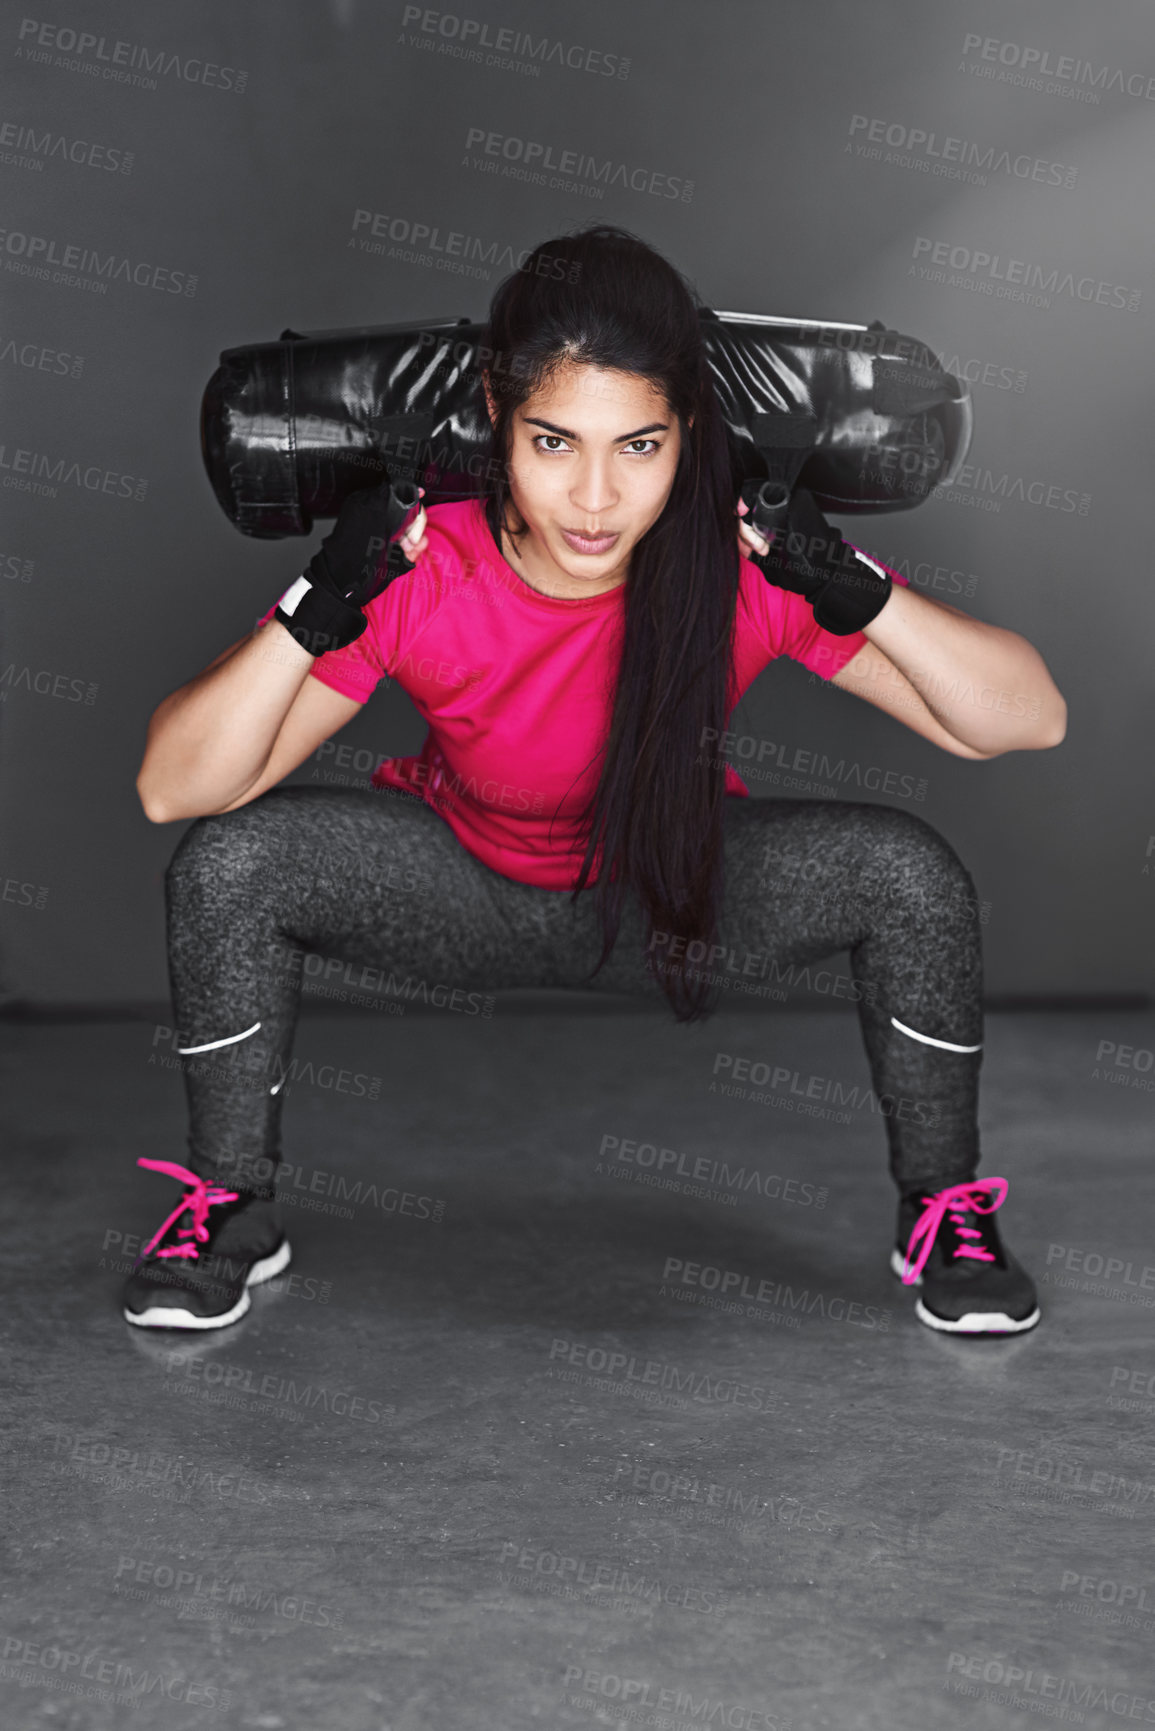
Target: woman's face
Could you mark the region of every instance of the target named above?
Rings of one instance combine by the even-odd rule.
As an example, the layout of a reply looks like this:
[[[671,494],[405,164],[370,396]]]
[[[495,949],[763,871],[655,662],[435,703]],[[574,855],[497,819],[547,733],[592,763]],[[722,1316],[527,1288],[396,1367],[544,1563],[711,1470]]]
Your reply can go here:
[[[565,598],[580,598],[615,588],[627,579],[631,550],[662,513],[674,482],[680,447],[679,425],[661,390],[640,376],[569,362],[514,412],[511,434],[510,479],[512,503],[529,532],[516,542],[503,535],[504,555],[532,587]],[[492,419],[494,404],[486,381]]]

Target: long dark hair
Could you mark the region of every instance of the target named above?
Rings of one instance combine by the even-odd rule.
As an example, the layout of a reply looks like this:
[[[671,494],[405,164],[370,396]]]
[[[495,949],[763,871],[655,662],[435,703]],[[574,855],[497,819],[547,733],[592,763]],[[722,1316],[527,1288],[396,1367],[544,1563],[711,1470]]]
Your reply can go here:
[[[698,296],[678,271],[648,244],[622,228],[597,224],[541,244],[496,290],[483,340],[494,403],[490,461],[482,465],[480,495],[499,550],[502,525],[515,539],[526,527],[509,528],[506,516],[511,504],[508,471],[514,413],[562,363],[586,364],[641,376],[662,390],[681,431],[681,451],[664,512],[633,548],[626,586],[624,639],[600,778],[583,820],[585,855],[573,894],[587,887],[596,868],[594,895],[604,944],[595,975],[614,951],[628,895],[636,895],[644,915],[646,955],[679,1021],[696,1020],[712,1009],[709,981],[702,970],[686,966],[686,948],[715,941],[724,884],[723,839],[724,770],[709,740],[720,740],[729,710],[732,633],[738,580],[734,476],[726,433],[704,352]]]

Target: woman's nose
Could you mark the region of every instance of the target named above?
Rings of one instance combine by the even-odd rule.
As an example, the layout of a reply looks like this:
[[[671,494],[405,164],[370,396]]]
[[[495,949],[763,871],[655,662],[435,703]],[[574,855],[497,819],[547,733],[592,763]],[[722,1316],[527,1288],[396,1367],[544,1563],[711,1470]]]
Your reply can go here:
[[[612,508],[618,502],[618,493],[608,466],[595,460],[584,466],[571,491],[570,498],[574,507],[592,516]]]

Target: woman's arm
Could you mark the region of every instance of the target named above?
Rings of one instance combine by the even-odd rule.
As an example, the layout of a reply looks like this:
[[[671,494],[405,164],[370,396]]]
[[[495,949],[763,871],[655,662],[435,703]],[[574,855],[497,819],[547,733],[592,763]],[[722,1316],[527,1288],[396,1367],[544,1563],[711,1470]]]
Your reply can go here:
[[[874,620],[864,628],[869,644],[836,674],[832,682],[863,697],[957,755],[987,759],[1012,750],[1046,749],[1061,743],[1066,731],[1066,705],[1037,650],[1019,634],[974,619],[947,605],[895,584],[888,600]]]
[[[263,628],[227,648],[194,679],[161,702],[150,721],[144,758],[135,784],[146,814],[155,823],[232,811],[275,785],[356,714],[362,704],[307,676],[316,661],[277,619],[271,619]],[[323,549],[333,545],[336,532],[347,526],[354,542],[364,534],[365,499],[355,494],[343,504],[336,527],[321,545]],[[427,517],[422,509],[398,538],[411,566],[428,550]],[[388,481],[370,495],[368,506],[377,502]]]
[[[869,642],[830,681],[882,708],[916,732],[956,755],[971,758],[990,758],[1011,750],[1050,748],[1062,742],[1066,729],[1066,705],[1037,650],[1018,634],[980,621],[895,582],[880,609],[863,629]],[[818,584],[829,569],[834,572],[828,590],[841,580],[841,568],[822,564],[823,538],[835,535],[806,492],[810,515],[803,528],[814,528],[819,552],[807,551],[800,582],[784,576],[783,587],[809,595],[808,583],[815,580],[806,559],[815,560]],[[751,514],[744,498],[737,503],[739,549],[745,556],[763,560],[770,550],[770,542],[745,519]],[[778,565],[792,571],[789,535]]]
[[[191,681],[160,703],[149,724],[146,748],[136,784],[145,813],[152,822],[168,822],[236,809],[275,784],[356,714],[361,705],[307,675],[316,662],[275,619],[248,638],[235,643]]]

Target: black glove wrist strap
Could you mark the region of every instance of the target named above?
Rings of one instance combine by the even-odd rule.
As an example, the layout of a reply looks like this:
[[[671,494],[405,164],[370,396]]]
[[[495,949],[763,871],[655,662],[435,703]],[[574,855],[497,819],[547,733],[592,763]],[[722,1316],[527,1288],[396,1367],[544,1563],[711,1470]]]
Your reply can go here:
[[[305,650],[315,657],[346,646],[357,639],[367,627],[365,615],[355,604],[314,580],[313,569],[311,565],[282,596],[273,615]]]
[[[813,602],[814,617],[819,626],[834,635],[850,635],[860,631],[877,617],[889,599],[893,585],[891,575],[855,550],[847,548],[854,554],[854,562],[827,581]]]
[[[395,535],[420,498],[418,487],[410,482],[393,483],[387,475],[377,486],[348,496],[342,504],[337,520],[306,568],[280,599],[273,615],[310,654],[317,657],[355,642],[368,627],[363,609],[412,564]]]

